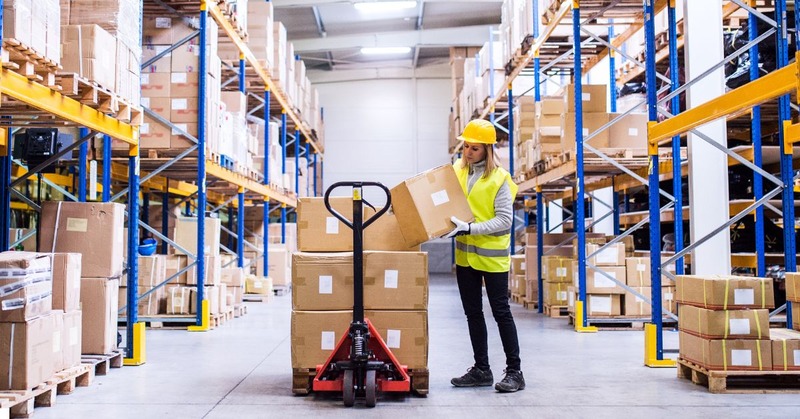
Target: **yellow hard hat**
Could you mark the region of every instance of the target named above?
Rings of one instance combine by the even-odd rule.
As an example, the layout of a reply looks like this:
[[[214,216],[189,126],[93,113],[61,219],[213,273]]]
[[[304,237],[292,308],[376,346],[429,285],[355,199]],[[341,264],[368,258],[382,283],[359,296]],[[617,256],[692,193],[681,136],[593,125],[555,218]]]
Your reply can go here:
[[[492,123],[483,119],[474,119],[469,122],[464,129],[461,135],[457,137],[457,139],[463,141],[471,143],[494,144],[496,143],[496,131]]]

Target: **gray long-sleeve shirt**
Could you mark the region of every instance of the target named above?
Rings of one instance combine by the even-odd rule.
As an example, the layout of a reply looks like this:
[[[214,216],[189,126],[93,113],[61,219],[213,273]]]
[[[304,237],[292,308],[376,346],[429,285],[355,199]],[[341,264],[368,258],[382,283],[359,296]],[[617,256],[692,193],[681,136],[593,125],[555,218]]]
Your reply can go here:
[[[508,183],[504,182],[498,191],[494,201],[495,217],[485,221],[472,223],[470,233],[475,234],[483,235],[503,232],[510,232],[512,226],[513,198]],[[475,184],[485,171],[486,164],[485,161],[471,165],[469,169],[467,188],[468,194]]]

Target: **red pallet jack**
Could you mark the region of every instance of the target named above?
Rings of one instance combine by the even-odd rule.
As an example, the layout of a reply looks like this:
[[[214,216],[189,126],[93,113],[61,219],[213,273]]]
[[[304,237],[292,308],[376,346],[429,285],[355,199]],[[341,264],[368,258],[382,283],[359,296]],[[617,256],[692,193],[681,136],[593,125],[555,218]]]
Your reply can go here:
[[[377,404],[377,392],[411,392],[411,380],[406,366],[400,364],[370,321],[364,317],[363,284],[363,231],[387,211],[391,203],[391,193],[383,184],[375,182],[336,182],[325,191],[324,202],[327,210],[353,231],[354,301],[352,322],[325,363],[317,366],[312,389],[316,391],[342,391],[344,405],[350,407],[354,405],[356,397],[364,397],[366,407],[373,407]],[[352,187],[353,205],[353,218],[352,222],[343,216],[330,206],[329,197],[331,192],[338,187]],[[363,187],[377,186],[386,193],[386,205],[368,220],[363,221],[363,205],[373,206],[362,198]]]

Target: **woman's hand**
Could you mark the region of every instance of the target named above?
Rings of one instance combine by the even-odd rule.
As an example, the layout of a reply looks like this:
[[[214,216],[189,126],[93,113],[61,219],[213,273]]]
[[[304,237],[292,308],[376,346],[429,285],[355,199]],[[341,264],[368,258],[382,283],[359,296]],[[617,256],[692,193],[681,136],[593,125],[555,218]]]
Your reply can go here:
[[[459,235],[470,234],[471,227],[469,223],[463,221],[452,215],[451,220],[456,226],[452,231],[446,234],[443,238],[452,238]]]

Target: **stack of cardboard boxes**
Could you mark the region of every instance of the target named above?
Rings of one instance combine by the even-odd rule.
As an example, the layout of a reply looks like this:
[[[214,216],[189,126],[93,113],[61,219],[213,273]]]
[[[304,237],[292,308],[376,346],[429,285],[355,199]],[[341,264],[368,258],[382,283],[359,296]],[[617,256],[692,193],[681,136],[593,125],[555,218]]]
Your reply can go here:
[[[650,299],[652,291],[651,266],[650,257],[628,257],[625,262],[626,266],[626,285],[642,295]],[[650,317],[652,312],[652,306],[636,295],[626,290],[624,295],[623,314],[632,317]],[[677,308],[675,298],[675,283],[665,276],[662,276],[661,282],[662,304],[662,308],[670,312],[675,313]],[[675,274],[675,263],[661,269]]]
[[[572,257],[556,256],[543,256],[542,260],[543,294],[543,301],[546,306],[567,306],[568,300],[568,288],[572,279],[573,261]]]
[[[535,295],[538,290],[532,290],[527,287],[526,274],[526,263],[524,255],[511,255],[511,266],[509,274],[509,289],[512,295],[512,301],[521,301],[530,298],[536,299]]]
[[[219,219],[207,217],[203,220],[205,224],[204,247],[204,298],[209,301],[209,315],[219,314],[227,310],[227,285],[221,282],[222,260],[219,249],[221,224]],[[196,314],[197,287],[198,283],[197,271],[194,266],[188,270],[185,277],[185,285],[168,286],[166,290],[167,295],[166,309],[168,314]],[[180,217],[176,222],[176,243],[191,254],[196,255],[197,251],[197,229],[198,217]],[[188,263],[184,256],[177,263],[173,262],[173,267],[175,271],[187,265],[180,266],[184,260]],[[186,255],[183,251],[176,248],[174,252],[178,255]],[[236,286],[240,283],[237,278],[232,278],[232,283]],[[168,275],[174,270],[169,269]],[[188,296],[188,300],[184,297]]]
[[[167,255],[140,256],[138,258],[138,280],[137,295],[139,296],[138,311],[138,316],[155,316],[163,312],[161,308],[166,306],[166,299],[165,286],[155,288],[167,279]],[[127,275],[123,275],[120,284],[118,299],[121,307],[127,305],[127,294],[128,290]]]
[[[625,292],[624,288],[614,281],[615,279],[625,285],[625,245],[621,242],[608,247],[591,258],[588,256],[598,251],[603,246],[602,244],[588,243],[586,249],[587,263],[597,267],[599,269],[592,269],[587,266],[586,273],[586,291],[587,295],[586,310],[589,316],[622,316],[622,296]],[[573,264],[573,285],[577,287],[577,260]]]
[[[124,205],[113,203],[47,202],[43,203],[39,236],[40,251],[66,253],[81,253],[80,263],[81,267],[80,294],[82,317],[82,354],[109,354],[117,348],[117,328],[118,294],[120,278],[123,272],[123,241]]]
[[[60,34],[62,10],[59,6],[59,0],[8,0],[3,2],[3,39],[13,38],[17,42],[33,51],[37,56],[58,64],[61,58],[61,41]]]
[[[774,307],[774,300],[772,279],[764,278],[725,276],[708,277],[684,275],[677,278],[677,300],[681,305],[679,321],[680,336],[679,351],[682,359],[710,370],[733,370],[768,371],[773,369],[773,362],[777,360],[783,370],[783,359],[773,360],[773,344],[770,340],[769,309]]]

